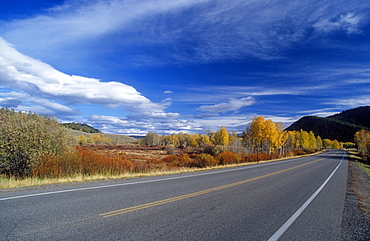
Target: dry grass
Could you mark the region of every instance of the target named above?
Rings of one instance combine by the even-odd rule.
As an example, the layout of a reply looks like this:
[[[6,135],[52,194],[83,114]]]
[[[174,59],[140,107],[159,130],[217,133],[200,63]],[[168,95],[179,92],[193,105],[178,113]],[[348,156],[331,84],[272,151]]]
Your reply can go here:
[[[370,179],[370,165],[364,163],[360,163],[360,162],[356,164],[360,167],[360,168],[364,170],[364,171]]]
[[[348,151],[347,149],[348,157],[351,159],[355,161],[356,161],[357,166],[359,166],[367,175],[370,179],[370,164],[365,162],[365,160],[356,149],[349,149]]]

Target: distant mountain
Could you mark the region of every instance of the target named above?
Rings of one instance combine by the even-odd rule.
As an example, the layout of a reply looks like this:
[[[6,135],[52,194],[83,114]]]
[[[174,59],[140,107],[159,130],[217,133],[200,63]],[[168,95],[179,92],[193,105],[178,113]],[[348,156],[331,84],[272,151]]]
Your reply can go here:
[[[329,139],[333,140],[335,139],[342,142],[354,142],[354,135],[358,130],[365,129],[370,130],[370,106],[365,106],[349,110],[347,110],[335,115],[323,118],[314,116],[307,116],[303,117],[296,122],[289,126],[286,130],[298,130],[313,131],[317,135],[324,139]]]
[[[84,124],[72,122],[73,123],[63,123],[62,125],[70,129],[84,132],[89,133],[102,133],[101,131],[86,124]]]

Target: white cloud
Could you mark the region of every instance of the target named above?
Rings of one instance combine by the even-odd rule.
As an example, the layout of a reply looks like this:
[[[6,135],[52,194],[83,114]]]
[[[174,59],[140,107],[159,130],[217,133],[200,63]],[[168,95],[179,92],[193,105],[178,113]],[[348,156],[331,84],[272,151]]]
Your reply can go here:
[[[321,108],[323,109],[307,110],[303,111],[299,111],[296,113],[301,113],[303,114],[317,116],[321,117],[325,117],[330,116],[336,114],[342,110],[339,108]]]
[[[53,48],[76,42],[111,34],[118,31],[131,31],[138,28],[137,24],[143,19],[149,18],[153,15],[181,10],[203,2],[198,0],[174,0],[170,1],[164,0],[155,1],[147,0],[142,1],[130,0],[125,1],[115,0],[93,0],[89,1],[68,1],[63,5],[57,6],[42,14],[34,16],[28,19],[15,20],[8,23],[3,23],[3,37],[14,42],[20,43],[31,48]],[[27,40],[23,37],[27,35]],[[37,42],[37,47],[33,44]]]
[[[77,111],[69,107],[48,99],[40,98],[35,95],[32,96],[22,91],[17,92],[15,91],[0,91],[0,106],[7,108],[13,108],[20,111],[31,111],[36,112],[40,114],[45,114],[54,116],[58,115],[62,115],[67,118],[78,113]]]
[[[234,98],[233,98],[228,101],[228,102],[216,104],[214,105],[204,105],[197,108],[198,110],[206,112],[210,112],[223,113],[231,111],[237,111],[242,108],[248,106],[254,105],[256,103],[254,98],[252,97],[246,97],[238,99]]]
[[[96,115],[91,115],[88,121],[96,128],[103,130],[108,130],[109,133],[117,133],[137,135],[144,135],[150,131],[157,132],[163,134],[169,134],[181,132],[187,132],[191,133],[198,132],[202,131],[204,129],[200,124],[190,120],[179,119],[173,118],[165,119],[161,121],[155,121],[155,119],[151,118],[146,119],[142,118],[139,120],[128,117],[121,119],[114,116]]]
[[[332,105],[339,106],[342,108],[354,108],[360,106],[368,106],[370,103],[370,95],[361,95],[363,96],[358,96],[351,98],[346,98],[344,97],[340,99],[336,99],[331,101],[326,102],[323,104],[328,104]]]
[[[361,32],[360,27],[361,20],[363,20],[363,17],[359,15],[355,15],[354,13],[345,13],[347,14],[342,14],[337,18],[323,19],[314,24],[313,27],[318,31],[329,33],[335,31],[343,31],[347,33],[348,34],[357,33]]]
[[[177,113],[167,113],[164,111],[168,102],[164,104],[154,103],[142,95],[133,87],[117,82],[103,82],[97,79],[65,74],[55,69],[51,66],[38,60],[22,54],[4,40],[0,38],[0,84],[9,88],[24,92],[31,96],[42,96],[36,100],[35,98],[29,98],[30,101],[36,102],[40,102],[40,98],[44,96],[44,107],[49,108],[57,108],[62,109],[61,105],[54,102],[47,102],[46,98],[51,97],[70,104],[81,104],[86,103],[99,104],[111,107],[124,106],[128,111],[145,116],[166,118],[179,116]]]

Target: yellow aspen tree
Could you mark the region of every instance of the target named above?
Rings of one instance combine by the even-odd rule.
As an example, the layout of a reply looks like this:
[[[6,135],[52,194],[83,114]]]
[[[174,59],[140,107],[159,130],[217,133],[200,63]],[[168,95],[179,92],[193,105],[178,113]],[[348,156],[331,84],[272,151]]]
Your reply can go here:
[[[261,144],[264,138],[265,122],[265,120],[263,116],[257,116],[259,117],[254,117],[251,122],[250,126],[247,130],[247,134],[250,135],[254,142],[259,144],[260,142]]]
[[[276,129],[278,133],[277,149],[278,147],[280,150],[280,155],[284,155],[285,154],[284,145],[288,138],[288,132],[283,130],[285,129],[284,128],[282,123],[276,123]]]
[[[229,143],[229,134],[225,126],[222,126],[220,130],[218,131],[219,139],[219,144],[221,145],[225,145],[226,147]]]
[[[321,137],[319,136],[317,136],[316,140],[317,138],[317,147],[320,151],[323,147],[323,142]]]
[[[324,148],[330,148],[328,149],[332,148],[333,143],[334,142],[329,139],[323,139],[323,144]]]
[[[164,133],[161,137],[161,144],[167,146],[165,145],[170,145],[171,143],[171,136],[169,136],[165,134]]]
[[[170,137],[170,141],[172,145],[177,146],[179,145],[179,139],[178,135],[177,135],[174,133],[172,133]]]
[[[210,139],[208,135],[204,135],[200,134],[198,138],[198,142],[199,146],[202,146],[211,144],[211,143]]]
[[[362,130],[355,132],[355,141],[358,147],[359,152],[362,154],[368,154],[370,151],[370,131]]]
[[[313,131],[310,131],[309,134],[309,147],[313,148],[317,148],[317,140]]]
[[[258,116],[253,118],[251,122],[249,127],[246,130],[244,141],[249,146],[245,146],[250,150],[249,152],[253,150],[257,153],[257,161],[258,159],[258,154],[265,151],[269,151],[268,150],[264,150],[266,146],[266,122],[263,116]]]
[[[301,148],[306,148],[310,146],[309,137],[310,137],[308,132],[301,129],[299,133],[299,137],[300,143]]]
[[[218,144],[217,142],[218,142],[216,133],[214,132],[209,132],[209,138],[211,142],[211,144],[215,145],[219,145]]]
[[[340,143],[336,140],[334,140],[332,146],[333,149],[340,149],[341,147]]]
[[[187,134],[187,139],[189,143],[187,144],[190,145],[192,147],[198,147],[198,143],[196,137],[196,135]]]
[[[269,152],[274,151],[272,150],[276,147],[278,147],[279,138],[279,134],[275,124],[271,119],[265,121],[264,138]]]
[[[296,131],[288,131],[288,135],[289,145],[291,145],[291,148],[299,148],[300,146],[299,137],[299,133]]]

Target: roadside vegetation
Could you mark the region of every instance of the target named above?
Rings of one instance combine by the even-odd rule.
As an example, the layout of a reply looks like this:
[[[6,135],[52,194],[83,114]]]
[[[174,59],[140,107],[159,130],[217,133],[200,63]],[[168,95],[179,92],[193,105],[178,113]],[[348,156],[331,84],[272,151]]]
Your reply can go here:
[[[310,154],[328,147],[338,149],[346,145],[353,145],[353,143],[341,143],[335,140],[323,139],[311,132],[301,131],[285,131],[280,123],[276,123],[261,116],[255,117],[243,134],[229,133],[226,126],[215,132],[208,131],[203,134],[193,134],[181,133],[161,136],[153,132],[149,132],[144,138],[139,140],[139,144],[119,144],[114,140],[101,133],[77,136],[73,137],[68,129],[58,123],[55,119],[32,113],[17,112],[13,110],[0,109],[0,189],[16,187],[24,185],[28,186],[59,182],[82,181],[86,180],[137,176],[203,169],[208,168],[216,168],[220,166],[253,163],[275,159]]]
[[[370,178],[370,131],[366,130],[362,130],[355,133],[355,141],[357,145],[357,149],[358,151],[354,153],[357,158],[356,159],[357,165],[363,169],[369,178]]]

